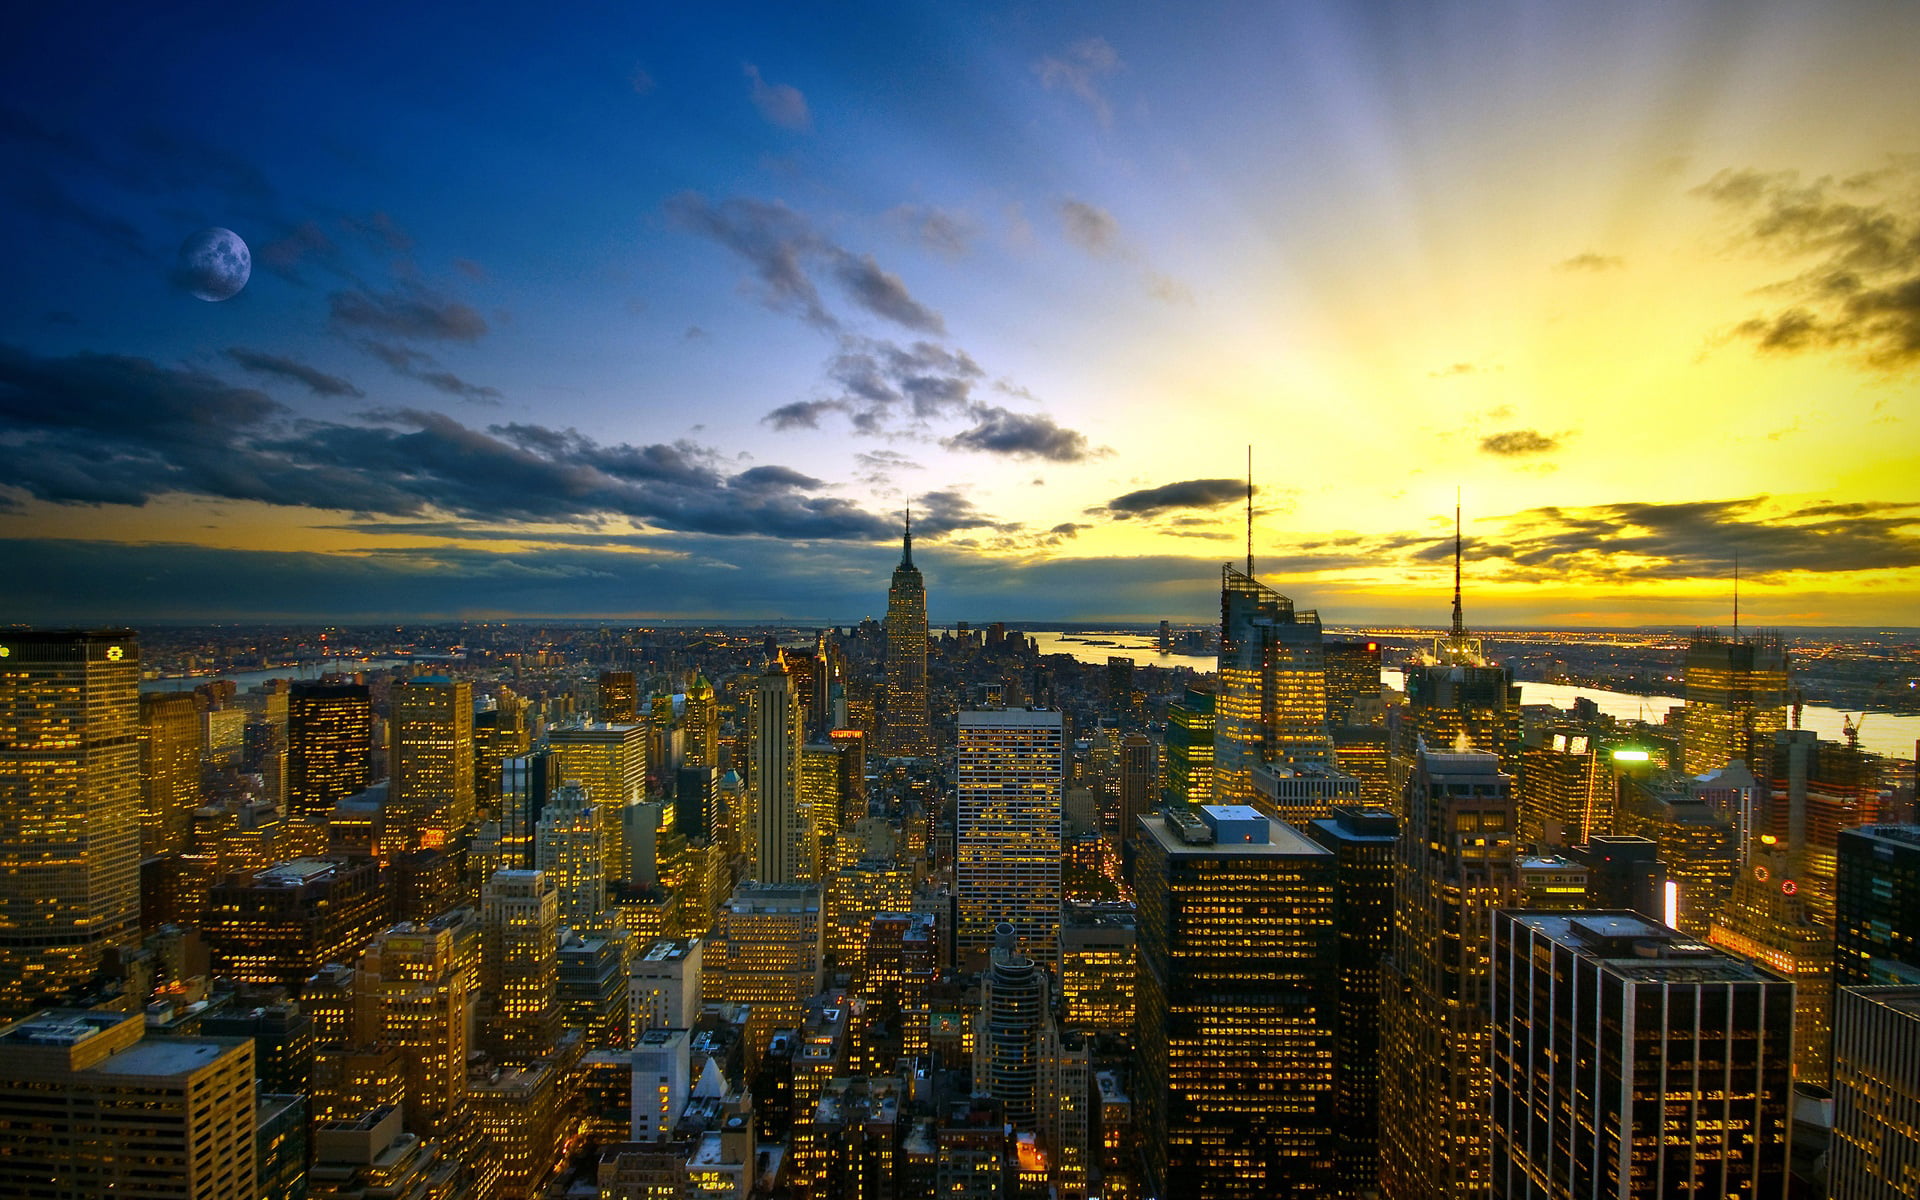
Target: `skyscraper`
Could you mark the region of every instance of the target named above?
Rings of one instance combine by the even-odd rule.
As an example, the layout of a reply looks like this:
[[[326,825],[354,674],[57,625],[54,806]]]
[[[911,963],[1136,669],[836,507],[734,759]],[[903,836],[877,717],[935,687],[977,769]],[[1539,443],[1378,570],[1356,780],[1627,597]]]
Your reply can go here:
[[[1430,750],[1475,751],[1499,755],[1504,770],[1514,774],[1518,765],[1521,692],[1506,669],[1487,658],[1481,640],[1470,635],[1464,623],[1461,582],[1462,546],[1459,511],[1456,507],[1455,584],[1450,632],[1446,637],[1435,639],[1429,652],[1407,667],[1405,674],[1407,702],[1393,747],[1395,762],[1394,783],[1401,787],[1414,768],[1420,742]]]
[[[1333,1119],[1336,976],[1335,857],[1288,826],[1244,806],[1208,806],[1142,818],[1137,865],[1139,980],[1135,1085],[1150,1194],[1171,1199],[1330,1195],[1337,1157]]]
[[[390,776],[386,843],[382,856],[389,858],[417,848],[433,849],[452,844],[473,822],[476,806],[472,684],[443,677],[418,677],[392,689]]]
[[[83,982],[99,967],[105,949],[137,940],[140,905],[141,802],[137,642],[130,631],[0,631],[0,1013],[29,1011],[37,1000]]]
[[[955,885],[958,908],[957,945],[961,951],[985,952],[992,945],[995,927],[1004,922],[1013,927],[1021,952],[1042,962],[1054,962],[1062,899],[1062,830],[1065,775],[1064,714],[1053,710],[984,710],[959,713]]]
[[[1419,1200],[1486,1195],[1491,1183],[1491,1153],[1486,1116],[1490,1105],[1489,938],[1492,911],[1511,902],[1516,815],[1510,780],[1491,753],[1441,753],[1421,748],[1407,784],[1397,855],[1395,922],[1384,982],[1381,1052],[1382,1189],[1391,1200]]]
[[[1357,1193],[1370,1188],[1378,1174],[1379,1134],[1380,1016],[1384,959],[1393,926],[1395,862],[1399,823],[1390,809],[1336,805],[1330,817],[1316,819],[1301,828],[1309,838],[1335,855],[1334,925],[1337,932],[1338,1001],[1335,1064],[1335,1114],[1338,1133],[1338,1175],[1343,1186]]]
[[[140,697],[140,767],[143,790],[142,819],[142,857],[179,853],[187,848],[193,810],[199,806],[201,795],[201,727],[196,698],[190,691],[148,693]]]
[[[576,783],[561,784],[545,808],[535,830],[534,866],[546,876],[558,895],[559,923],[577,931],[598,928],[607,905],[607,860],[603,816],[585,789]]]
[[[1039,1121],[1042,1028],[1047,1016],[1048,979],[1045,971],[1015,948],[1015,937],[1009,927],[991,953],[989,970],[981,976],[982,996],[974,1045],[975,1093],[989,1095],[1001,1104],[1006,1123],[1019,1131],[1034,1132]]]
[[[505,1063],[531,1061],[552,1050],[561,1025],[557,996],[559,905],[555,885],[542,871],[497,871],[482,889],[483,924],[481,1042],[490,1053]]]
[[[684,765],[688,767],[719,767],[718,707],[713,687],[704,674],[700,672],[687,688],[684,720],[685,742]]]
[[[1491,997],[1493,1006],[1493,1196],[1548,1200],[1698,1196],[1777,1199],[1785,1194],[1793,1027],[1793,985],[1636,913],[1507,911],[1494,914]]]
[[[1835,979],[1841,984],[1920,984],[1920,826],[1880,825],[1841,831],[1838,836],[1838,859]]]
[[[753,816],[752,877],[764,884],[794,883],[805,878],[806,855],[801,836],[798,798],[803,716],[791,676],[776,653],[758,678],[753,692],[750,742],[752,771],[748,782]]]
[[[1683,771],[1695,777],[1741,760],[1752,764],[1756,751],[1765,749],[1773,734],[1785,728],[1790,661],[1782,637],[1772,630],[1753,635],[1725,637],[1716,629],[1702,629],[1692,639],[1685,660],[1683,726]]]
[[[1322,631],[1316,611],[1295,609],[1293,601],[1229,566],[1223,566],[1221,645],[1218,658],[1218,694],[1215,709],[1214,796],[1217,801],[1244,804],[1254,801],[1253,768],[1265,763],[1327,762],[1332,754],[1327,731]]]
[[[1169,705],[1165,736],[1166,767],[1162,801],[1168,804],[1198,805],[1212,802],[1215,742],[1215,693],[1189,684],[1180,702]],[[1133,837],[1132,830],[1122,830],[1122,838]]]
[[[892,574],[885,625],[885,680],[880,706],[876,750],[881,757],[933,757],[934,749],[930,720],[927,677],[928,621],[924,579],[911,558],[910,513],[903,538],[903,558]]]
[[[354,974],[355,1003],[362,1029],[376,1042],[398,1050],[405,1080],[405,1123],[409,1131],[423,1137],[447,1138],[458,1125],[465,1105],[471,979],[457,962],[451,930],[403,922],[373,937]]]
[[[1910,1200],[1920,1179],[1920,1069],[1915,1066],[1916,1047],[1920,1047],[1920,986],[1845,987],[1839,989],[1836,1010],[1833,1087],[1835,1106],[1827,1195],[1847,1200]]]
[[[1377,640],[1327,640],[1323,646],[1326,677],[1327,717],[1329,725],[1364,725],[1377,718],[1382,685],[1381,676],[1381,647]]]
[[[633,855],[628,843],[629,812],[646,798],[648,768],[648,727],[642,723],[594,722],[552,729],[548,734],[549,780],[553,788],[567,782],[579,782],[586,790],[589,803],[598,811],[607,838],[606,855],[609,879],[626,882]]]
[[[371,751],[372,710],[368,688],[361,684],[299,681],[293,683],[288,710],[288,806],[293,815],[325,819],[339,800],[364,790],[369,782]]]
[[[637,720],[639,711],[639,694],[635,672],[620,670],[603,670],[599,676],[596,712],[599,721],[614,723],[632,723]]]
[[[146,1037],[140,1014],[69,1009],[47,1011],[0,1029],[0,1058],[6,1061],[0,1091],[0,1195],[57,1200],[94,1200],[107,1195],[157,1200],[253,1200],[261,1194],[256,1184],[256,1103],[254,1049],[251,1038]]]

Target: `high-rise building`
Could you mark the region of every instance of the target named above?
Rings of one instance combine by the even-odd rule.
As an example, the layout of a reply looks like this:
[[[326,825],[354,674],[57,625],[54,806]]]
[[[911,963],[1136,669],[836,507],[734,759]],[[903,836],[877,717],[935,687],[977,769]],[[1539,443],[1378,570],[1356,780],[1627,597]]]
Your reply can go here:
[[[1763,834],[1735,880],[1729,900],[1711,919],[1707,941],[1758,964],[1793,982],[1796,1019],[1793,1042],[1795,1079],[1825,1087],[1831,1067],[1831,1014],[1835,957],[1834,930],[1813,917],[1798,879],[1793,855]]]
[[[554,784],[551,752],[543,750],[525,755],[507,758],[502,763],[496,847],[502,866],[508,869],[530,869],[533,864],[534,834]]]
[[[687,689],[684,719],[685,741],[685,766],[720,768],[718,706],[713,687],[702,672],[697,675]]]
[[[422,676],[392,689],[390,779],[384,859],[418,848],[432,849],[454,844],[474,820],[476,805],[472,684],[436,676]]]
[[[535,828],[534,868],[544,874],[557,893],[560,923],[577,931],[601,927],[607,907],[607,862],[603,818],[584,787],[572,782],[561,785],[554,793]]]
[[[956,802],[955,886],[958,912],[957,943],[960,950],[984,953],[991,947],[996,926],[1011,924],[1024,954],[1046,963],[1054,963],[1062,900],[1062,833],[1066,753],[1064,715],[1055,710],[1008,710],[963,711],[958,718],[959,751]]]
[[[1493,1196],[1547,1200],[1688,1197],[1777,1198],[1786,1194],[1793,1017],[1792,984],[1635,913],[1507,911],[1494,913],[1492,958]]]
[[[1332,639],[1323,643],[1326,685],[1327,719],[1329,726],[1365,725],[1377,720],[1380,710],[1382,654],[1378,640]]]
[[[211,889],[203,929],[213,972],[245,984],[284,986],[297,995],[306,980],[326,964],[353,961],[369,939],[390,921],[390,899],[382,888],[378,864],[370,858],[327,857],[290,860],[259,870],[235,874]]]
[[[147,1037],[140,1014],[57,1008],[0,1028],[0,1137],[0,1195],[50,1200],[92,1200],[107,1196],[165,1200],[257,1200],[254,1054],[251,1038]]]
[[[1520,736],[1520,690],[1505,668],[1488,659],[1481,640],[1470,635],[1464,623],[1461,582],[1462,545],[1456,508],[1455,583],[1450,633],[1434,640],[1430,650],[1405,669],[1407,703],[1401,714],[1393,748],[1395,761],[1394,782],[1401,787],[1415,768],[1420,745],[1435,751],[1474,751],[1497,754],[1509,775],[1517,771]]]
[[[1510,779],[1493,753],[1441,753],[1421,748],[1407,784],[1397,852],[1394,927],[1385,973],[1382,1012],[1381,1097],[1382,1189],[1391,1200],[1485,1196],[1491,1184],[1491,1153],[1486,1117],[1490,1105],[1489,938],[1492,912],[1510,902],[1514,872],[1516,814]]]
[[[1779,633],[1767,630],[1751,636],[1724,636],[1716,629],[1698,630],[1688,647],[1684,670],[1685,705],[1682,714],[1684,774],[1700,776],[1738,759],[1752,764],[1756,753],[1765,750],[1775,733],[1785,728],[1790,672],[1788,652]]]
[[[647,753],[648,727],[643,723],[616,723],[597,722],[551,729],[548,738],[550,792],[565,782],[578,782],[586,789],[588,800],[599,814],[606,838],[607,875],[616,882],[627,882],[633,856],[628,837],[631,810],[645,800],[649,766]]]
[[[1113,906],[1068,906],[1060,937],[1059,1003],[1062,1026],[1095,1032],[1128,1035],[1133,1031],[1136,1009],[1137,935],[1133,912]]]
[[[1175,805],[1199,805],[1212,802],[1215,740],[1215,693],[1204,688],[1189,684],[1180,702],[1169,705],[1164,739],[1166,763],[1162,802]],[[1133,837],[1132,830],[1122,830],[1122,837]]]
[[[875,747],[880,758],[934,756],[927,678],[928,620],[924,579],[911,558],[910,513],[903,538],[903,558],[894,570],[889,591],[885,630],[884,686],[880,699]]]
[[[702,1003],[703,942],[697,939],[659,939],[632,960],[629,979],[629,1006],[634,1032],[655,1028],[691,1028],[699,1016]]]
[[[1833,1077],[1834,1115],[1826,1195],[1847,1200],[1910,1200],[1920,1189],[1920,1062],[1920,985],[1841,987],[1837,995]]]
[[[1357,1194],[1371,1187],[1378,1173],[1379,1137],[1380,1013],[1383,982],[1383,959],[1389,947],[1393,913],[1398,820],[1390,809],[1343,805],[1335,807],[1330,817],[1313,820],[1301,830],[1335,857],[1334,925],[1337,932],[1338,1006],[1336,1025],[1334,1111],[1338,1136],[1338,1176],[1341,1186]]]
[[[793,883],[804,879],[805,858],[798,798],[803,716],[790,675],[778,655],[769,660],[756,682],[752,702],[749,789],[753,836],[751,877],[765,884]]]
[[[1006,927],[990,955],[990,966],[981,979],[982,996],[974,1040],[974,1095],[989,1095],[1001,1105],[1006,1123],[1017,1131],[1033,1132],[1037,1129],[1041,1099],[1041,1043],[1049,990],[1047,973],[1031,959],[1018,952],[1012,927]]]
[[[1229,566],[1222,566],[1222,618],[1214,744],[1214,798],[1223,803],[1246,804],[1254,798],[1253,768],[1267,763],[1328,762],[1332,754],[1327,729],[1322,629],[1316,611],[1295,609],[1293,601]]]
[[[1885,820],[1880,793],[1880,760],[1848,744],[1822,740],[1812,730],[1795,729],[1776,732],[1767,746],[1756,749],[1755,773],[1762,783],[1758,832],[1769,834],[1790,853],[1801,893],[1816,921],[1833,924],[1837,844],[1841,830]]]
[[[288,807],[297,816],[325,819],[341,799],[359,793],[368,787],[371,757],[372,711],[369,690],[362,684],[319,681],[296,681],[292,686],[288,709]]]
[[[1593,835],[1613,833],[1613,781],[1599,745],[1591,736],[1553,731],[1521,748],[1518,784],[1519,844],[1541,854],[1583,844]]]
[[[193,810],[200,806],[201,792],[200,722],[195,696],[190,692],[174,691],[143,694],[140,698],[140,769],[143,788],[141,854],[145,857],[178,853],[188,848]]]
[[[639,713],[639,693],[635,672],[620,670],[604,670],[599,674],[596,714],[599,721],[610,723],[635,723]]]
[[[357,1018],[369,1041],[398,1050],[405,1084],[405,1122],[409,1131],[423,1137],[446,1138],[458,1129],[464,1110],[472,981],[457,961],[452,931],[409,922],[396,925],[375,936],[361,957],[353,977]]]
[[[108,948],[137,941],[140,909],[141,803],[137,642],[129,631],[0,631],[0,1014],[29,1012],[41,998],[55,996],[91,977]]]
[[[560,1014],[557,1000],[559,900],[555,885],[542,871],[497,871],[484,886],[482,898],[483,945],[481,966],[482,994],[480,1037],[482,1046],[502,1062],[534,1061],[554,1048],[560,1029]]]
[[[1108,656],[1106,667],[1107,712],[1117,717],[1131,714],[1134,685],[1135,661],[1130,656]]]
[[[1145,734],[1128,734],[1119,746],[1117,824],[1120,840],[1125,841],[1133,837],[1137,828],[1137,819],[1151,810],[1156,804],[1159,776],[1157,747]]]
[[[1739,871],[1742,854],[1734,824],[1688,787],[1662,786],[1646,779],[1620,779],[1616,809],[1616,827],[1620,835],[1641,837],[1656,843],[1658,859],[1666,865],[1661,912],[1670,924],[1696,938],[1706,939],[1713,916],[1723,907]]]
[[[1195,812],[1177,809],[1142,819],[1136,875],[1140,961],[1135,1088],[1147,1173],[1145,1194],[1183,1198],[1327,1195],[1337,1161],[1333,1102],[1336,1017],[1335,857],[1288,826],[1244,806],[1206,806]]]
[[[1880,825],[1840,831],[1837,838],[1836,941],[1835,980],[1842,984],[1920,984],[1920,825]]]
[[[749,884],[741,884],[722,907],[712,937],[706,942],[702,972],[703,993],[708,1002],[749,1005],[748,1050],[750,1060],[764,1052],[776,1028],[797,1028],[805,1017],[806,1001],[820,991],[824,982],[823,915],[819,888],[806,884]]]

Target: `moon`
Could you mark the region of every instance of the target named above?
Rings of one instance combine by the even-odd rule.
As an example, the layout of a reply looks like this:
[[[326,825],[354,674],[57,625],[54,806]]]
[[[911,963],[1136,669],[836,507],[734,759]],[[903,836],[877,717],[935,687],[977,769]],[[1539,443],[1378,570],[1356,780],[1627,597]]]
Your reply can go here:
[[[219,302],[230,298],[242,290],[250,278],[251,256],[247,243],[232,231],[219,227],[208,227],[188,237],[180,247],[175,274],[176,281],[186,290],[203,301]]]

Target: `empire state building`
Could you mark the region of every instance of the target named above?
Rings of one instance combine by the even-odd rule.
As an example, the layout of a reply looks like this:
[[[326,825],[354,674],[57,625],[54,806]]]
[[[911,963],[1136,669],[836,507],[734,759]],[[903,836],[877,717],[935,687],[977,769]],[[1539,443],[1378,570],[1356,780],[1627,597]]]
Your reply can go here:
[[[930,725],[927,679],[928,623],[924,579],[911,558],[910,512],[903,537],[903,558],[892,574],[885,625],[886,643],[883,690],[876,749],[881,757],[933,757],[934,751]]]

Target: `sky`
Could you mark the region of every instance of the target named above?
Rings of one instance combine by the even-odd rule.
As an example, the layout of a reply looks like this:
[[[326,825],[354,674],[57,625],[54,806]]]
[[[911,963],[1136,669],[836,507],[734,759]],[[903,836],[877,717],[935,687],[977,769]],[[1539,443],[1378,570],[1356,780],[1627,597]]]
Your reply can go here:
[[[1920,603],[1920,5],[1651,3],[1062,4],[154,6],[117,13],[44,5],[13,15],[0,60],[0,620],[30,622],[570,617],[849,621],[881,614],[908,506],[933,620],[1217,620],[1219,565],[1245,562],[1249,447],[1256,573],[1332,625],[1446,623],[1459,498],[1469,623],[1482,627],[1730,624],[1737,570],[1742,625],[1915,625]],[[251,249],[251,277],[229,300],[197,299],[181,276],[178,248],[206,227],[234,230]]]

